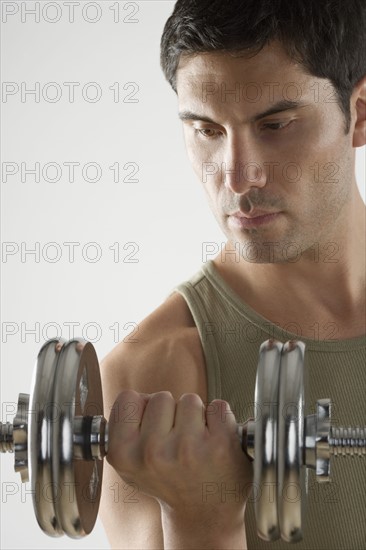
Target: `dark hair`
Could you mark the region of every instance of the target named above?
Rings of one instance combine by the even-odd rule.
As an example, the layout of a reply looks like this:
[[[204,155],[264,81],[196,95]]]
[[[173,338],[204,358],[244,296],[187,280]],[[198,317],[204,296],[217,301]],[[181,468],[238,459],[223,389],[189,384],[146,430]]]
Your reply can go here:
[[[350,131],[350,97],[354,87],[366,73],[366,0],[177,0],[172,14],[166,22],[161,40],[161,66],[166,78],[176,93],[176,74],[181,54],[188,56],[207,52],[240,53],[257,54],[266,44],[276,39],[281,42],[290,58],[301,64],[307,74],[331,80],[337,95],[337,100],[346,120],[345,133]]]

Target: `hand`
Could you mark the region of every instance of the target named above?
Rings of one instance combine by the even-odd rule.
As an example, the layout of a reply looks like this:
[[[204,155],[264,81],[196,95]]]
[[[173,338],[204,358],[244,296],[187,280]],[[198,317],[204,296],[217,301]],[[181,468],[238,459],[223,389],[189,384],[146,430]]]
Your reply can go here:
[[[225,401],[215,400],[206,408],[198,394],[183,394],[177,403],[169,392],[160,392],[149,395],[129,390],[121,393],[115,401],[109,420],[109,445],[107,460],[126,483],[135,483],[141,492],[158,499],[163,513],[187,520],[187,525],[194,520],[208,518],[214,523],[217,519],[224,525],[225,521],[232,522],[233,518],[239,518],[243,521],[246,498],[249,494],[252,475],[251,464],[242,450],[237,432],[237,425],[234,415]]]

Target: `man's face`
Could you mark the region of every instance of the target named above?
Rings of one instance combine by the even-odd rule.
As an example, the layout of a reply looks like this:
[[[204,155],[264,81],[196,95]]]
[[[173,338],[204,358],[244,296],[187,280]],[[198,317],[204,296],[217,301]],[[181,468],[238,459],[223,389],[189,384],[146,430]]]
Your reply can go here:
[[[274,42],[252,58],[231,56],[220,53],[201,54],[191,58],[181,58],[177,74],[177,89],[180,115],[183,121],[187,151],[194,170],[206,191],[212,211],[229,241],[245,246],[253,246],[258,256],[250,261],[267,262],[289,261],[300,252],[314,258],[314,248],[332,243],[337,247],[337,240],[346,229],[347,211],[354,182],[354,150],[352,146],[352,131],[346,136],[344,132],[345,119],[336,101],[335,92],[329,81],[307,75],[301,66],[291,61],[279,43]],[[284,102],[299,101],[299,106],[283,111]],[[278,213],[270,217],[257,217],[268,213]],[[269,109],[280,111],[269,114]]]

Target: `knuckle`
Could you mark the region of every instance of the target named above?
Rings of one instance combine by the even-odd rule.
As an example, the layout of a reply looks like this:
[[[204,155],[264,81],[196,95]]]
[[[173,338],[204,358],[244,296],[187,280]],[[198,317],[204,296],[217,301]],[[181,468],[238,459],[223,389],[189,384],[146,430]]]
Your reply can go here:
[[[159,391],[160,398],[163,400],[171,401],[175,401],[173,396],[171,392],[169,391],[161,391],[160,393]]]
[[[134,400],[138,400],[140,399],[140,395],[137,391],[130,389],[128,389],[121,392],[120,392],[117,398],[117,400],[122,401],[136,399]]]
[[[230,408],[230,406],[228,402],[224,400],[220,399],[215,399],[210,403],[213,405],[219,410],[225,410]]]
[[[187,409],[195,413],[199,412],[201,414],[204,412],[205,408],[203,403],[199,395],[192,393],[186,393],[182,395],[177,403],[177,406],[184,409]]]
[[[211,416],[215,417],[220,419],[222,423],[228,424],[232,424],[232,420],[236,421],[235,420],[235,415],[227,401],[216,399],[209,404],[206,409],[206,416],[207,418]]]
[[[170,391],[160,391],[155,393],[151,394],[150,399],[150,401],[159,403],[163,403],[171,401],[175,401],[174,400],[173,396]]]
[[[119,393],[113,404],[112,410],[115,412],[117,411],[118,412],[122,409],[129,403],[133,403],[137,404],[141,403],[141,398],[139,393],[133,390],[123,390],[123,391]]]

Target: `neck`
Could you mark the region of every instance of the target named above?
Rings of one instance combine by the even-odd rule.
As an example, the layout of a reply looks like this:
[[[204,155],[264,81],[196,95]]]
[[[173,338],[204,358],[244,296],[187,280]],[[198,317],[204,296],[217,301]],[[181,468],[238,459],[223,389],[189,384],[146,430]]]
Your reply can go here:
[[[333,228],[326,228],[316,243],[304,250],[296,261],[276,263],[256,263],[237,258],[233,253],[235,247],[228,240],[224,251],[214,259],[214,265],[223,277],[248,305],[268,319],[274,318],[307,319],[319,317],[337,322],[339,326],[352,322],[354,326],[354,331],[365,332],[360,319],[365,318],[365,288],[366,212],[365,205],[358,191]]]

